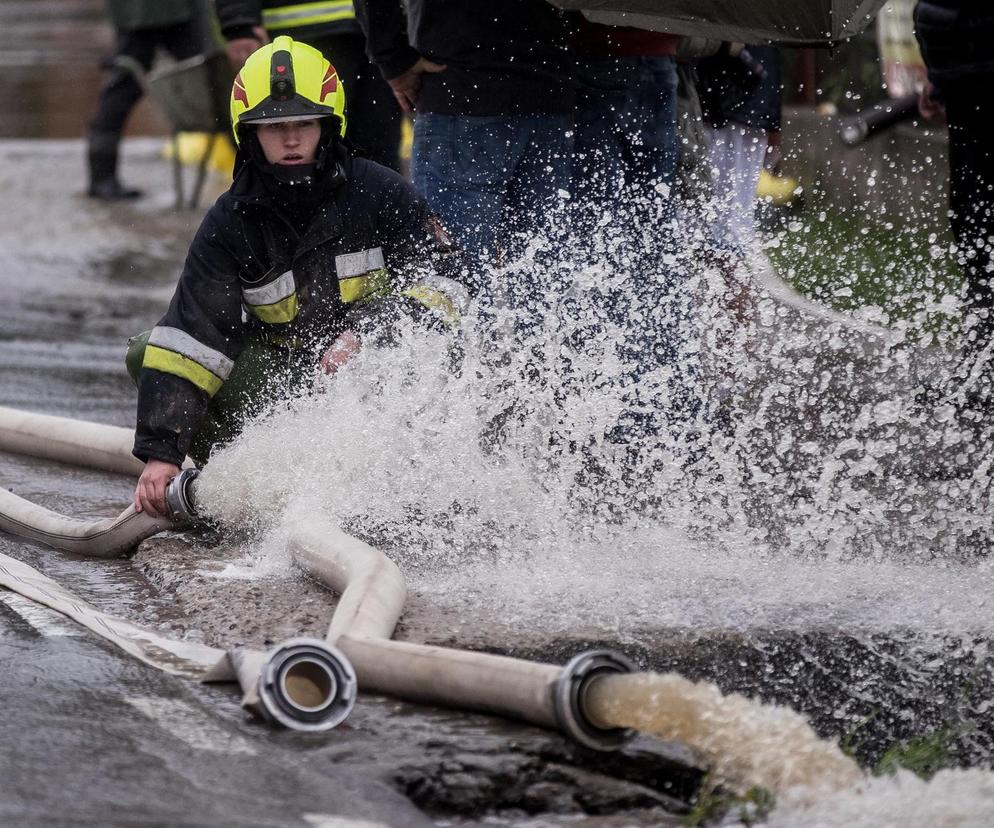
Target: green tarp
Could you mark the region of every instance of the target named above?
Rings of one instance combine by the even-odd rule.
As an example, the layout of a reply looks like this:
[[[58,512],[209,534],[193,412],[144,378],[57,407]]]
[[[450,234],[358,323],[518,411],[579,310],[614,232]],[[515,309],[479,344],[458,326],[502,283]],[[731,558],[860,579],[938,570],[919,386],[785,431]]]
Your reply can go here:
[[[549,0],[555,5],[563,9],[581,10],[593,22],[632,26],[660,31],[751,43],[773,42],[786,45],[825,45],[841,41],[858,33],[868,26],[886,0]]]

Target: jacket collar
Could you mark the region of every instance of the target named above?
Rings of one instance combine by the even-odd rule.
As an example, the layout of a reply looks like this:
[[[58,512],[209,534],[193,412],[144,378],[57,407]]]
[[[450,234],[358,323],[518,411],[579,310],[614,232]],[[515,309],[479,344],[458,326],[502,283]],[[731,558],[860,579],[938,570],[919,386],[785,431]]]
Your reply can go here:
[[[351,157],[335,159],[336,169],[332,174],[335,178],[327,184],[326,196],[306,229],[293,228],[300,240],[295,251],[297,255],[341,235],[343,226],[341,204],[344,199],[351,169]],[[272,219],[290,222],[279,208],[261,178],[261,173],[251,164],[244,164],[239,170],[228,194],[234,203],[233,209],[240,213],[259,208],[270,214]]]

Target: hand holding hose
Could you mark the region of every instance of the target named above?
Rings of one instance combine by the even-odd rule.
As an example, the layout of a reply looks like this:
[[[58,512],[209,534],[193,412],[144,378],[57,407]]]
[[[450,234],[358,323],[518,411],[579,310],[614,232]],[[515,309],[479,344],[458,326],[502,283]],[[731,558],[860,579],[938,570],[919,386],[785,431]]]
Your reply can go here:
[[[166,502],[166,490],[170,482],[180,471],[179,466],[165,461],[149,459],[139,479],[134,496],[134,503],[136,511],[145,512],[153,517],[168,517]]]

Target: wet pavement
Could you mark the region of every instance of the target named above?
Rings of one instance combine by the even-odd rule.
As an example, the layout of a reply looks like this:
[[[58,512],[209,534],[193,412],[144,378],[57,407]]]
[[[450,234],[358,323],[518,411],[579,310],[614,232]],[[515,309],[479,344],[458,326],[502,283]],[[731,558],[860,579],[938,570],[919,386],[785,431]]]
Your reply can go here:
[[[0,699],[5,713],[0,728],[5,757],[0,768],[0,822],[10,825],[85,824],[115,826],[140,824],[280,826],[389,825],[415,826],[431,824],[406,798],[359,763],[340,762],[312,742],[305,748],[243,722],[229,693],[172,678],[118,653],[49,612],[35,610],[26,621],[17,602],[8,605],[0,595],[0,656],[6,668]]]

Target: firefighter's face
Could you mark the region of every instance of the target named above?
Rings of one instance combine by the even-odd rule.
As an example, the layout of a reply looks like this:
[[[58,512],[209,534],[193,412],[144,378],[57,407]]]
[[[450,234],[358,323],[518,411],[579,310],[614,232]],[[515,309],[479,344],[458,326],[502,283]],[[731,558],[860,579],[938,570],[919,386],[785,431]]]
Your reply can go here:
[[[260,124],[257,128],[257,137],[269,164],[293,165],[314,163],[321,134],[320,122],[316,119]]]

